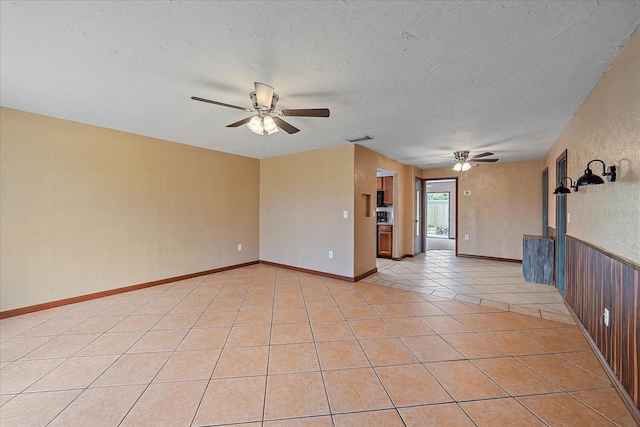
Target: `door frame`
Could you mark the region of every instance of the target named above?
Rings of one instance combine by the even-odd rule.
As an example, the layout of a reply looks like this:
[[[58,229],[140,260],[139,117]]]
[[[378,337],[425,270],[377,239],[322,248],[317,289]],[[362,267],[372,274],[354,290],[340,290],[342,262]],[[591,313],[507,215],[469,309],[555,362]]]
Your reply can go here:
[[[415,202],[414,211],[414,250],[413,248],[414,256],[425,251],[425,246],[426,242],[424,238],[425,229],[424,218],[425,217],[422,213],[425,199],[425,181],[419,177],[415,177],[414,184],[414,204]]]
[[[427,193],[426,188],[426,181],[431,181],[454,180],[455,184],[456,197],[455,200],[455,211],[456,227],[454,239],[455,239],[455,256],[458,257],[458,241],[459,207],[459,180],[457,176],[451,177],[427,178],[422,178],[422,199],[421,203],[422,207],[422,252],[426,253],[427,249],[426,224],[427,219],[426,200],[425,194]],[[414,217],[416,211],[414,209]]]
[[[548,221],[549,191],[549,178],[548,167],[542,171],[542,235],[546,237],[548,236]]]
[[[555,280],[556,288],[564,299],[565,294],[566,274],[566,238],[567,216],[567,195],[560,195],[556,197],[556,229],[555,233],[556,247]],[[560,186],[563,177],[568,176],[568,169],[567,150],[564,150],[556,160],[556,176],[557,186]]]

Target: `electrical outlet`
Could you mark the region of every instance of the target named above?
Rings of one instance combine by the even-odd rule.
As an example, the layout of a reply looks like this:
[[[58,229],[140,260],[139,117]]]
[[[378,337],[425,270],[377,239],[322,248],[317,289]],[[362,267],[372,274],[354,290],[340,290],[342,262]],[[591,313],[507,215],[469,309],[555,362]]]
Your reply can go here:
[[[609,327],[610,319],[609,311],[606,307],[604,310],[603,316],[604,324]]]
[[[469,240],[469,235],[467,234],[464,235],[464,240]]]
[[[344,210],[346,211],[343,211],[343,217],[344,219],[348,219],[348,211]]]
[[[242,244],[238,244],[237,246],[237,250],[240,251],[242,250]]]
[[[329,259],[333,259],[333,251],[329,251],[328,254]]]

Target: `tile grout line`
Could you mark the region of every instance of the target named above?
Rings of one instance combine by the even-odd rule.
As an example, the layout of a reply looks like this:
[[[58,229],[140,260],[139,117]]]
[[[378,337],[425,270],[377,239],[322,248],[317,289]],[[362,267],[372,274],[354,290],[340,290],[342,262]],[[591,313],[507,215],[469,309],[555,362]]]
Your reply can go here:
[[[209,377],[207,381],[207,384],[194,411],[190,424],[191,426],[195,423],[195,419],[199,411],[205,396],[213,380],[213,375],[222,355],[223,350],[230,335],[231,331],[239,313],[239,309],[231,325],[220,350],[220,352]],[[211,301],[203,311],[203,315],[215,300],[222,290],[233,276],[231,273],[225,282],[217,292]],[[197,324],[197,320],[195,324],[193,325]]]
[[[304,297],[304,293],[301,288],[302,295],[309,324],[311,331],[313,343],[316,354],[316,358],[318,363],[318,367],[324,390],[330,419],[333,427],[335,427],[335,421],[331,402],[329,398],[329,395],[326,383],[324,372],[320,358],[320,353],[317,346],[318,342],[316,339],[314,329],[311,324],[311,317],[309,314],[309,308],[306,301]],[[324,278],[322,278],[322,282],[324,283],[326,288],[326,282]],[[334,300],[335,300],[333,295],[329,290],[329,293]]]

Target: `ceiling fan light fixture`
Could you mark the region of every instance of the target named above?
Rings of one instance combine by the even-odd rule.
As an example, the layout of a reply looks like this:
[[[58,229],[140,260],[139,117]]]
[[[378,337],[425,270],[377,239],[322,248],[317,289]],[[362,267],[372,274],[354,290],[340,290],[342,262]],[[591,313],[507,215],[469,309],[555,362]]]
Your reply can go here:
[[[259,135],[263,135],[264,133],[264,126],[262,118],[258,116],[254,116],[247,125],[248,128],[253,132]]]
[[[275,122],[271,116],[265,116],[263,119],[263,126],[265,133],[266,131],[268,135],[270,135],[279,131],[279,130]]]
[[[472,168],[471,164],[466,161],[459,161],[454,165],[453,170],[457,172],[463,171],[467,171]]]

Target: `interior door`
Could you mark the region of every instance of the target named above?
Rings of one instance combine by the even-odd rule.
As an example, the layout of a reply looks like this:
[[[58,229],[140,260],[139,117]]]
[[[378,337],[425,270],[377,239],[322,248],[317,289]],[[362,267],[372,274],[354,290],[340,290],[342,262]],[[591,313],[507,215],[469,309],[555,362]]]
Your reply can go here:
[[[422,179],[415,177],[415,198],[414,203],[415,207],[414,218],[414,254],[416,254],[424,252],[423,247],[423,233],[422,231],[423,225],[421,207],[422,207],[423,193],[423,184]]]
[[[566,240],[567,209],[566,202],[566,195],[562,195],[556,197],[556,287],[564,299],[565,294]],[[559,186],[562,178],[566,176],[567,170],[567,166],[566,151],[557,159],[556,166],[557,187]]]

